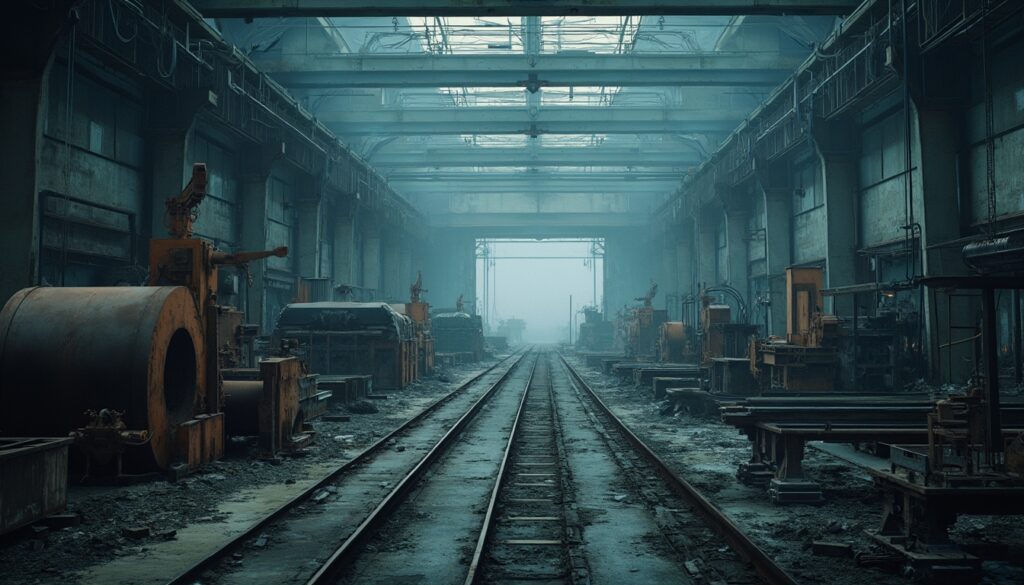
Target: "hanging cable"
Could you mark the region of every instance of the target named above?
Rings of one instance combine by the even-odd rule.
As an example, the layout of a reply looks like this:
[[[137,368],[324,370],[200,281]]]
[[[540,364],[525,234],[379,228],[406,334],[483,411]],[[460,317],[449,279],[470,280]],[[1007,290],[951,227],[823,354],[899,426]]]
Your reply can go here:
[[[131,36],[126,36],[121,33],[120,26],[120,20],[119,15],[115,12],[114,5],[115,0],[109,0],[107,2],[112,23],[115,34],[120,41],[124,43],[131,43],[138,37],[138,23],[135,21]]]

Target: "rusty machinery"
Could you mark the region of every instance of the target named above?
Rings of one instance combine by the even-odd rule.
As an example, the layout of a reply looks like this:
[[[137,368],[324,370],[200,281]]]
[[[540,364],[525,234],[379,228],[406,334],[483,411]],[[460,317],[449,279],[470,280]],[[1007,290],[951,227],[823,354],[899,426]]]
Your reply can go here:
[[[748,323],[748,312],[741,294],[735,288],[723,285],[703,288],[698,296],[700,305],[698,320],[700,340],[700,362],[703,367],[710,368],[713,360],[721,358],[734,358],[746,355],[749,337],[757,332],[757,326]],[[733,307],[717,300],[715,295],[722,295],[732,298],[737,308],[737,314],[733,315]]]
[[[621,319],[621,332],[626,356],[633,357],[648,357],[656,359],[658,354],[658,345],[660,326],[668,320],[667,310],[653,308],[653,302],[658,290],[658,285],[652,280],[648,291],[643,296],[633,299],[642,303],[639,307],[626,308]]]
[[[405,315],[411,319],[417,343],[417,374],[413,377],[418,378],[429,374],[434,370],[435,352],[435,344],[431,328],[431,321],[429,315],[429,304],[423,301],[421,295],[428,290],[423,288],[422,273],[418,271],[416,280],[410,287],[410,300],[405,305]]]
[[[379,302],[358,303],[354,302],[321,302],[317,303],[293,303],[285,306],[280,313],[273,335],[276,345],[292,342],[288,353],[299,357],[308,364],[311,370],[323,375],[373,375],[373,387],[383,389],[400,389],[413,382],[416,370],[416,342],[412,320],[387,303]]]
[[[975,372],[965,393],[937,401],[927,417],[927,445],[892,445],[890,453],[890,468],[870,471],[884,495],[884,507],[881,525],[873,535],[879,542],[903,556],[907,564],[924,580],[937,583],[977,582],[980,578],[982,558],[954,543],[949,536],[949,529],[960,515],[1024,515],[1024,435],[1020,427],[1009,428],[1015,421],[1001,405],[997,290],[1018,290],[1024,287],[1024,278],[983,276],[979,277],[925,277],[917,279],[917,284],[927,287],[930,294],[950,294],[960,290],[979,290],[981,314],[977,329],[982,345]]]
[[[584,317],[584,322],[580,324],[577,345],[580,349],[595,351],[607,351],[612,349],[614,341],[614,326],[612,322],[606,320],[598,307],[592,306],[587,306],[582,309]]]
[[[484,340],[482,318],[478,315],[470,315],[465,310],[464,296],[460,295],[457,300],[455,311],[443,310],[433,315],[432,320],[432,326],[437,354],[450,362],[467,361],[478,361],[484,358]]]
[[[273,457],[280,449],[299,447],[309,440],[309,435],[300,433],[303,419],[320,413],[323,408],[322,393],[316,391],[315,378],[304,373],[302,364],[282,359],[262,360],[258,369],[241,367],[248,364],[245,348],[257,332],[243,322],[244,314],[232,307],[218,305],[217,300],[219,267],[225,265],[239,266],[248,275],[247,263],[254,260],[288,255],[287,246],[268,251],[223,253],[207,241],[192,237],[193,225],[206,192],[206,166],[200,163],[193,166],[193,178],[180,195],[167,201],[166,208],[170,238],[151,240],[150,245],[150,284],[173,284],[188,287],[193,293],[209,346],[217,350],[207,352],[207,387],[217,391],[208,393],[206,400],[208,412],[224,406],[228,435],[258,435],[262,456]],[[181,444],[190,445],[200,433],[183,424],[179,430]],[[257,402],[259,416],[255,418],[249,405]]]
[[[698,358],[694,332],[691,327],[682,322],[675,321],[662,323],[659,332],[659,361],[674,363],[697,363]]]
[[[791,267],[786,269],[787,329],[786,339],[769,338],[765,340],[754,339],[749,347],[750,370],[758,380],[763,390],[779,389],[787,391],[830,391],[834,389],[839,331],[839,321],[837,317],[823,313],[823,270],[818,267]]]
[[[90,464],[118,474],[124,461],[132,472],[165,469],[180,463],[190,468],[222,456],[224,445],[224,416],[221,404],[217,334],[218,312],[225,309],[216,305],[217,267],[287,253],[286,247],[268,252],[229,254],[214,249],[209,243],[192,238],[192,226],[206,187],[206,165],[196,164],[188,187],[166,205],[172,238],[151,240],[151,267],[148,287],[32,287],[16,292],[0,312],[0,432],[6,435],[58,435],[72,432]]]

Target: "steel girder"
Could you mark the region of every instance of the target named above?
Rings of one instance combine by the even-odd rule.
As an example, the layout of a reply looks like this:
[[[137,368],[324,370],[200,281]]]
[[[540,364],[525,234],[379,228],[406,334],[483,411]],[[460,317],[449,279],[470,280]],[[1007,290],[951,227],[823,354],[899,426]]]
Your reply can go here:
[[[515,55],[347,54],[295,54],[276,59],[260,59],[260,67],[285,86],[300,89],[350,88],[474,87],[523,87],[535,92],[540,87],[636,86],[776,86],[805,60],[806,55],[746,52],[708,52],[675,54],[547,54],[537,56]]]
[[[520,134],[535,136],[545,134],[676,134],[729,133],[746,116],[746,112],[731,109],[725,110],[704,109],[680,110],[656,108],[596,107],[542,107],[534,111],[524,108],[501,107],[425,108],[397,110],[337,110],[317,113],[317,118],[337,133],[347,135],[407,136],[411,135]]]
[[[839,15],[849,13],[860,4],[861,0],[577,0],[549,0],[543,1],[511,0],[394,0],[191,0],[191,4],[206,17],[278,17],[299,16],[303,17],[416,16],[566,16],[589,15],[751,15],[755,14],[792,15]]]
[[[372,157],[369,162],[376,168],[387,169],[410,168],[504,167],[647,167],[686,168],[700,163],[702,159],[693,151],[682,149],[678,150],[607,148],[603,147],[557,148],[544,147],[535,149],[519,148],[469,148],[433,149],[410,152],[383,152]]]

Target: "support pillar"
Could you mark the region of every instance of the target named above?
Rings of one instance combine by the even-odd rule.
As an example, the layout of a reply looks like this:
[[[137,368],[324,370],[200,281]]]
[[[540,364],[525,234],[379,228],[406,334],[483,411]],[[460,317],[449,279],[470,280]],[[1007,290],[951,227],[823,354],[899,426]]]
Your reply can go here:
[[[819,123],[815,135],[815,146],[819,157],[824,189],[826,221],[826,287],[831,288],[857,284],[856,255],[859,239],[857,222],[858,212],[858,190],[857,153],[852,147],[856,144],[850,123],[827,124]],[[838,315],[852,315],[853,297],[832,297],[832,306],[824,308]]]
[[[919,169],[914,175],[914,194],[915,220],[921,227],[920,255],[922,272],[925,276],[963,274],[965,267],[962,261],[960,247],[930,247],[934,244],[957,239],[960,235],[960,217],[954,211],[960,206],[957,197],[957,151],[959,140],[957,117],[954,112],[943,110],[915,109],[917,130],[912,148]],[[940,335],[948,328],[946,306],[933,307],[936,300],[932,295],[926,293],[921,314],[924,320],[925,332],[923,336],[930,379],[935,381],[956,382],[967,378],[971,373],[972,344],[955,344],[942,349],[941,345],[950,342]],[[951,375],[951,379],[944,379],[947,372]]]
[[[375,299],[382,299],[384,292],[382,288],[382,240],[377,225],[367,226],[363,234],[362,274],[361,283],[362,287],[373,290]]]
[[[243,176],[241,183],[242,214],[243,218],[241,233],[242,247],[246,250],[262,250],[266,248],[267,242],[266,226],[267,217],[269,166],[263,171],[254,171]],[[245,300],[245,310],[248,321],[258,323],[264,333],[272,326],[272,317],[267,314],[266,283],[266,261],[249,263],[249,270],[253,283],[246,289]]]
[[[404,281],[401,274],[401,242],[395,233],[389,233],[387,237],[382,239],[382,257],[383,290],[382,300],[401,300],[405,296],[401,294],[402,288],[401,282]],[[388,230],[393,232],[394,228]]]
[[[356,285],[360,274],[359,259],[361,253],[358,246],[356,218],[350,209],[343,212],[339,211],[335,218],[333,248],[333,268],[332,273],[335,286],[345,285],[350,286]]]
[[[69,24],[68,12],[73,2],[62,0],[47,8],[40,8],[33,3],[14,3],[6,8],[0,27],[0,126],[4,131],[0,133],[3,155],[0,159],[0,182],[4,190],[4,215],[7,221],[0,237],[0,307],[18,290],[38,283],[40,237],[38,168],[42,152],[44,119],[46,112],[48,79],[58,39]]]
[[[415,272],[413,268],[413,258],[412,245],[404,238],[399,240],[399,287],[396,292],[396,300],[402,300],[407,299],[405,295],[415,279]]]
[[[690,217],[681,222],[677,229],[676,248],[676,276],[677,288],[681,297],[685,297],[691,294],[696,294],[695,261],[694,249],[695,245],[695,238],[693,222]]]
[[[191,169],[189,163],[188,147],[192,134],[193,122],[189,121],[180,127],[155,129],[150,134],[152,154],[151,190],[152,198],[152,210],[149,237],[162,238],[168,236],[168,227],[166,221],[165,200],[178,195],[191,178]]]
[[[767,281],[769,292],[769,318],[770,328],[768,335],[785,335],[787,314],[786,301],[786,270],[792,263],[792,189],[772,187],[763,188],[765,207]]]
[[[4,252],[0,257],[0,306],[19,289],[37,284],[39,276],[39,248],[40,242],[38,169],[43,139],[42,131],[47,80],[42,71],[28,79],[0,79],[0,125],[5,129],[0,135],[4,154],[0,159],[0,180],[4,186],[4,215],[7,223],[0,233],[0,247]]]
[[[731,188],[723,199],[725,216],[726,239],[728,258],[727,272],[729,285],[738,290],[745,301],[749,303],[749,232],[750,202],[746,198],[746,191]]]
[[[300,198],[297,202],[298,215],[297,244],[297,258],[296,267],[300,276],[307,278],[316,278],[321,277],[321,243],[323,239],[324,203],[322,198],[318,196]]]
[[[697,221],[697,281],[698,287],[713,286],[721,283],[717,273],[717,232],[719,228],[721,209],[716,204],[702,208]]]

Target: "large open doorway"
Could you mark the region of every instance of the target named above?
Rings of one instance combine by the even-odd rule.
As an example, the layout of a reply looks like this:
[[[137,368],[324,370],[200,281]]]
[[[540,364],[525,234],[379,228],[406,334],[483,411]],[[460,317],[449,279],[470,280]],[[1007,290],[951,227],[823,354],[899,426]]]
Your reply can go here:
[[[524,320],[523,341],[549,343],[569,341],[583,307],[603,305],[604,238],[567,238],[561,239],[482,239],[476,240],[477,270],[477,306],[488,334],[497,334],[503,323],[513,319]]]

